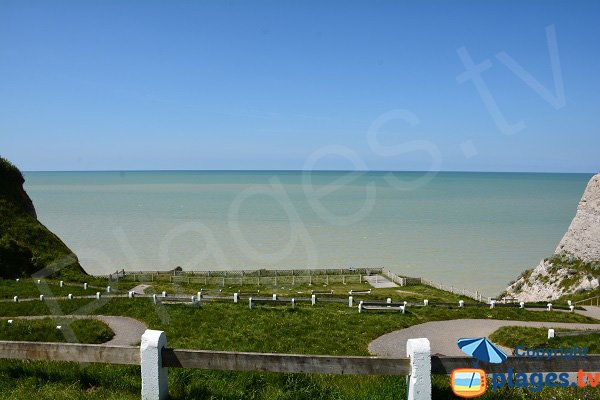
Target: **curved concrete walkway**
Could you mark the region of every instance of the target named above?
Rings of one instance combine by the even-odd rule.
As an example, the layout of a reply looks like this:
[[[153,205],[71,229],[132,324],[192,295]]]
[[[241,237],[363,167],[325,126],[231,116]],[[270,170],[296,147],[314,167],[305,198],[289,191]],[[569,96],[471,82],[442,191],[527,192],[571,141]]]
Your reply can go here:
[[[0,318],[4,320],[11,319],[15,320],[22,319],[26,319],[30,320],[50,318],[55,319],[94,319],[99,320],[107,324],[113,331],[115,335],[110,341],[103,343],[109,345],[137,345],[140,343],[142,334],[146,331],[146,325],[140,321],[129,317],[115,316],[91,315],[66,315],[62,316],[50,315],[45,315],[43,316],[27,316],[5,317]]]
[[[481,319],[455,319],[457,320],[434,321],[412,326],[404,329],[388,333],[379,337],[371,342],[368,347],[369,352],[374,355],[391,358],[406,357],[406,341],[411,338],[428,338],[431,344],[431,350],[432,354],[451,356],[465,356],[457,345],[457,340],[461,338],[478,337],[487,337],[496,330],[504,326],[514,326],[575,329],[600,329],[600,324],[567,323],[547,322],[539,322]],[[512,349],[500,346],[508,354],[512,354]]]

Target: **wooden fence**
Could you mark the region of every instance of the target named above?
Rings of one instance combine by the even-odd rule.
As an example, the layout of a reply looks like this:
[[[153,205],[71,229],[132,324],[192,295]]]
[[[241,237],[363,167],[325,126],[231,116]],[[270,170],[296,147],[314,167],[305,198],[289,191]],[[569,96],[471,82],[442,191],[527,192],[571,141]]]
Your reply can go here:
[[[194,368],[233,371],[264,371],[286,373],[348,374],[361,375],[409,375],[408,398],[414,400],[431,400],[431,374],[450,374],[455,368],[470,368],[473,364],[473,357],[449,357],[431,356],[429,341],[425,339],[410,339],[407,344],[407,358],[388,358],[353,356],[307,355],[174,349],[166,347],[166,334],[161,331],[147,330],[142,337],[140,346],[115,346],[84,344],[0,341],[0,359],[68,361],[72,362],[141,365],[143,400],[161,400],[167,397],[167,368]],[[559,357],[547,359],[543,358],[510,357],[501,364],[480,363],[478,367],[489,373],[508,373],[509,369],[528,372],[559,372],[600,371],[600,355],[590,355],[569,360]]]

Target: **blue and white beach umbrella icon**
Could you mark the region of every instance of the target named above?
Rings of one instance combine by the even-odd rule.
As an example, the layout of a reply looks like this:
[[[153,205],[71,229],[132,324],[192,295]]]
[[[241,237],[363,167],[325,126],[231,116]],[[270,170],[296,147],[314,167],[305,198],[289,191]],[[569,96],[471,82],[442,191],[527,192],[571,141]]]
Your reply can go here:
[[[459,348],[466,354],[475,358],[479,361],[498,364],[507,359],[507,355],[486,338],[465,338],[459,339],[457,343]]]

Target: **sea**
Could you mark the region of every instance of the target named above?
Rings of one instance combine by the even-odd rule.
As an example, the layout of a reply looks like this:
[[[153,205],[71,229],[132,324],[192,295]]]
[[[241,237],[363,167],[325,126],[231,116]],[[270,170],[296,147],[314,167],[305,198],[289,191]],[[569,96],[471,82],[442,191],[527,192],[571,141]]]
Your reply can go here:
[[[91,274],[105,274],[120,270],[168,270],[181,265],[184,270],[209,270],[372,267],[383,267],[402,275],[421,277],[490,295],[498,294],[525,269],[533,267],[542,259],[551,255],[570,224],[591,174],[518,173],[286,171],[88,171],[82,172],[25,172],[25,188],[33,201],[40,221],[61,238],[78,256],[83,267]]]

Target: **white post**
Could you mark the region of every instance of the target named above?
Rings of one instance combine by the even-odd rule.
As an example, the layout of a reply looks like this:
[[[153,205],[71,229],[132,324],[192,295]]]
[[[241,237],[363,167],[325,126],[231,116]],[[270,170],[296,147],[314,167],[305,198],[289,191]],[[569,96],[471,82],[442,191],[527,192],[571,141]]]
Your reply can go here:
[[[18,296],[14,296],[13,300],[15,303],[19,303],[17,302],[19,301]]]
[[[249,309],[252,309],[253,308],[252,297],[250,297],[249,300]]]
[[[392,299],[391,298],[387,298],[386,302],[387,304],[391,304],[392,303]]]
[[[463,300],[459,300],[459,306],[460,308],[464,307],[464,302]]]
[[[572,301],[570,300],[567,301],[568,306],[572,306]]]
[[[16,282],[19,283],[20,282],[20,278],[16,278]]]
[[[101,292],[96,292],[96,299],[100,300],[101,298]]]
[[[64,281],[60,281],[59,283],[59,287],[61,287],[61,289],[64,285]]]
[[[165,298],[163,297],[167,297],[167,292],[165,291],[162,292],[162,297]]]
[[[162,350],[167,344],[167,340],[165,332],[156,330],[146,330],[141,338],[140,353],[141,363],[142,385],[141,396],[142,400],[166,400],[168,396],[168,389],[167,368],[162,367]]]
[[[197,293],[197,299],[200,301],[201,300],[203,296],[202,297],[202,292],[200,291],[198,292]]]
[[[401,309],[402,314],[405,314],[406,306],[404,305],[402,306],[400,306],[400,311]]]
[[[195,296],[191,296],[191,302],[193,306],[198,306],[198,301]]]
[[[41,301],[44,301],[44,296],[42,293],[39,297],[40,302]]]
[[[363,301],[360,301],[358,307],[358,312],[361,313],[362,311],[363,305]]]
[[[406,351],[407,355],[410,359],[411,368],[411,372],[408,378],[407,388],[408,394],[408,400],[431,400],[432,396],[431,379],[431,349],[429,340],[426,338],[420,338],[416,339],[408,339],[406,346]]]
[[[37,281],[37,284],[41,284],[41,280],[39,278]]]
[[[277,300],[277,294],[273,294],[272,296],[272,300],[275,301]]]
[[[547,306],[547,311],[552,311],[552,303],[548,303]]]
[[[551,328],[549,330],[548,328],[548,333],[547,338],[550,339],[555,337],[555,330]]]
[[[83,285],[83,289],[86,290],[87,290],[88,286],[88,283],[84,283]]]
[[[292,309],[295,309],[295,298],[293,298],[292,297],[291,302]]]
[[[426,298],[424,301],[424,306],[428,306],[429,302],[428,298],[427,300]]]
[[[133,291],[129,291],[128,293],[128,297],[130,298],[134,298],[135,294],[135,292]]]
[[[158,304],[158,298],[156,294],[154,294],[152,295],[153,301],[154,304]]]
[[[107,286],[106,291],[107,293],[111,293],[111,286]]]
[[[68,296],[67,296],[69,300],[72,300],[73,298],[73,294],[68,294]]]
[[[313,294],[311,297],[311,304],[313,307],[316,303],[316,295]]]
[[[234,293],[233,297],[233,301],[236,305],[238,303],[238,299],[239,299],[237,291],[236,293]]]
[[[491,300],[490,303],[490,309],[493,309],[495,306],[495,300]]]
[[[520,303],[520,308],[523,309],[525,304],[524,302],[520,302],[519,305]]]
[[[353,296],[349,296],[348,299],[348,306],[351,307],[353,306]]]

